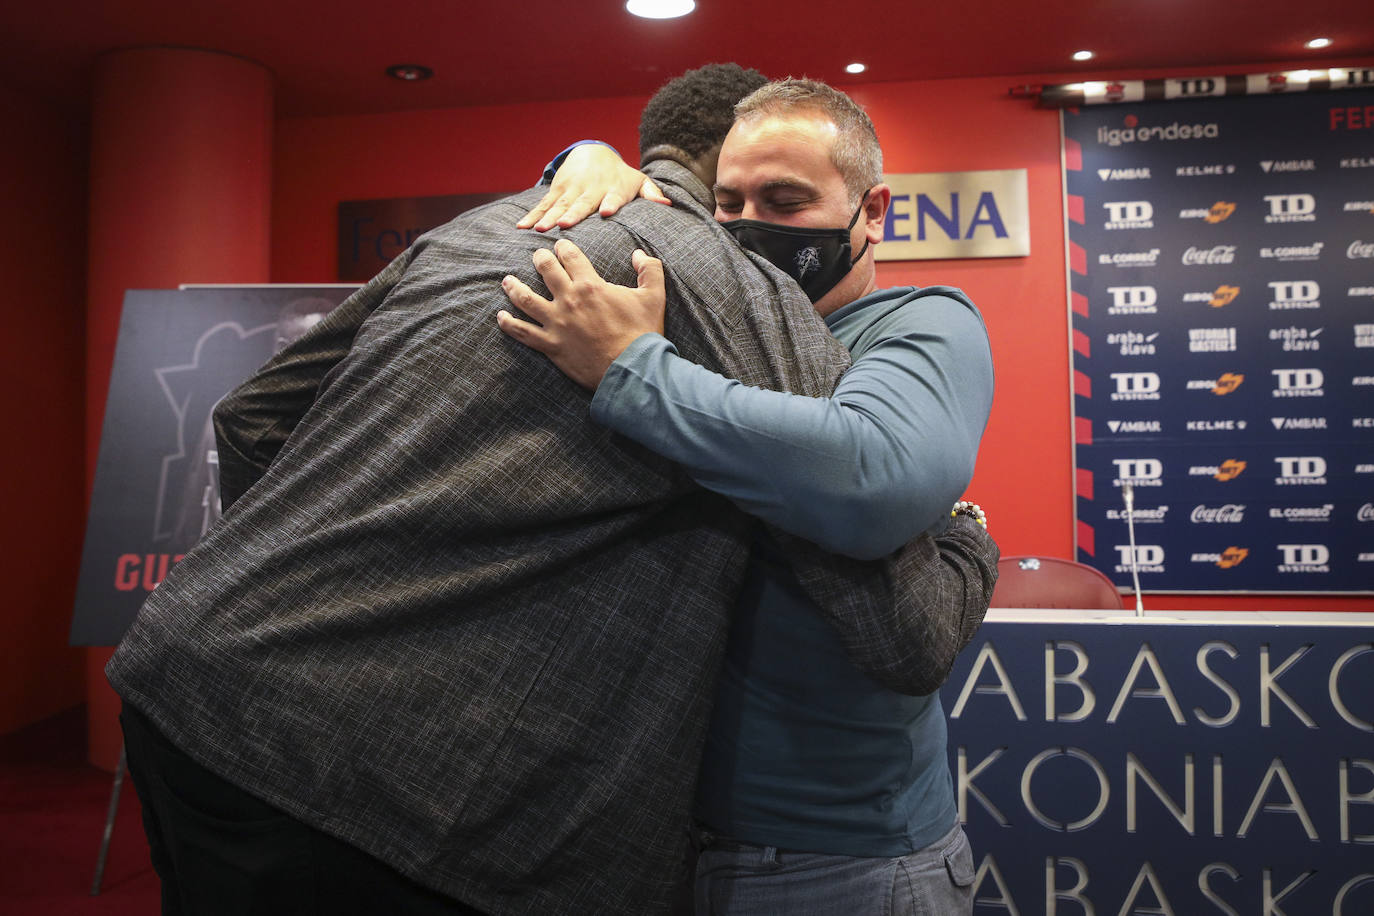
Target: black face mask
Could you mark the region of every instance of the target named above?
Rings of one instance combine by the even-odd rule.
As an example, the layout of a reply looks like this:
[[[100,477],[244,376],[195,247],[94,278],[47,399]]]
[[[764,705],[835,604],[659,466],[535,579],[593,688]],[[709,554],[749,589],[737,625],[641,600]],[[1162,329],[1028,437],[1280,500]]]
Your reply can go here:
[[[848,226],[844,228],[806,228],[783,225],[748,219],[735,219],[721,224],[743,248],[762,257],[796,280],[814,305],[840,282],[863,255],[869,245],[867,240],[857,256],[851,257],[850,234],[862,211],[868,195],[866,191]]]

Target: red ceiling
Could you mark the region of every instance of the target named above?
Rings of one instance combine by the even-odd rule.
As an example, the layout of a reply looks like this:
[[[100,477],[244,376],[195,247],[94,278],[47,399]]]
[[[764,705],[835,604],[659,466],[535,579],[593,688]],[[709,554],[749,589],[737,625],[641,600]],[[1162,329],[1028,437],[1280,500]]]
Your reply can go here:
[[[625,13],[622,0],[251,0],[79,0],[48,3],[7,0],[0,12],[0,79],[3,85],[83,111],[95,56],[110,49],[148,45],[184,46],[229,52],[262,63],[276,74],[278,113],[285,115],[345,114],[574,98],[648,94],[667,77],[704,62],[734,60],[775,76],[806,74],[844,86],[862,82],[1084,71],[1123,77],[1148,68],[1204,68],[1295,59],[1342,61],[1374,55],[1374,14],[1368,0],[1046,0],[1035,3],[880,0],[823,3],[805,0],[699,0],[696,14],[674,21],[645,21]],[[383,75],[387,65],[413,62],[433,68],[435,77],[424,83],[401,83]],[[1335,41],[1327,51],[1307,52],[1302,42],[1319,34]],[[1070,54],[1081,47],[1096,50],[1099,58],[1085,65],[1071,63]],[[869,65],[867,74],[851,78],[842,68],[856,59]]]

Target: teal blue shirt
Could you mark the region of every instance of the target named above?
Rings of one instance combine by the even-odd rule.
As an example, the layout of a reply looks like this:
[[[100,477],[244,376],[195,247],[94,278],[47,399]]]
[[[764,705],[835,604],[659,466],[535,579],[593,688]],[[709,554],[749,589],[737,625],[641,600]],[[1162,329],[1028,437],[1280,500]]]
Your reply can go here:
[[[992,400],[993,374],[987,335],[980,314],[961,292],[948,287],[901,287],[872,293],[832,313],[826,320],[833,334],[850,349],[855,361],[829,398],[812,398],[744,386],[681,358],[665,337],[643,334],[610,366],[591,404],[592,419],[681,464],[702,486],[729,497],[748,513],[839,554],[867,560],[884,556],[943,519],[969,482]]]
[[[986,331],[975,307],[957,289],[904,287],[876,292],[832,313],[826,322],[855,360],[828,400],[747,388],[685,361],[659,335],[643,335],[615,362],[591,404],[594,419],[683,464],[696,480],[778,527],[851,557],[879,558],[927,529],[939,528],[969,480],[992,400],[993,376]],[[836,632],[807,599],[771,540],[761,535],[752,553],[749,575],[736,610],[703,760],[697,814],[710,828],[742,841],[812,852],[872,856],[899,855],[928,845],[949,830],[955,819],[953,790],[946,760],[945,723],[938,696],[910,697],[887,689],[853,666]]]

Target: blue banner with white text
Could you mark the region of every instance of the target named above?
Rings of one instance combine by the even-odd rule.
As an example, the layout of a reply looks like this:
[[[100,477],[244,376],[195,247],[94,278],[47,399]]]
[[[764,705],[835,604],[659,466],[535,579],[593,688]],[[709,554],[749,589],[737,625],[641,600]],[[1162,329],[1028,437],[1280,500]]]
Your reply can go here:
[[[1128,587],[1134,570],[1144,591],[1374,592],[1374,92],[1351,92],[1107,106],[1063,113],[1075,424],[1078,559]],[[1126,519],[1126,487],[1132,495],[1135,545],[1132,550]]]
[[[1195,623],[1018,623],[989,621],[959,659],[941,697],[949,719],[949,752],[961,820],[975,850],[975,913],[1029,916],[1104,914],[1369,915],[1374,908],[1374,626]]]

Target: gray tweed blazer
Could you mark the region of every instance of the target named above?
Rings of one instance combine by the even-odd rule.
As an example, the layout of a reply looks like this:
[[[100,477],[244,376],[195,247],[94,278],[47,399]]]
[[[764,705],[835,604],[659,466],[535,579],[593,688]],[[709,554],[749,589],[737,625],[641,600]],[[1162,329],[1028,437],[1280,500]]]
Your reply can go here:
[[[116,690],[197,761],[303,821],[360,847],[416,880],[493,914],[649,914],[665,910],[678,873],[696,770],[732,601],[741,579],[751,522],[665,461],[588,421],[588,396],[539,355],[505,338],[495,326],[506,272],[542,289],[529,254],[554,239],[511,228],[542,192],[535,190],[469,212],[433,231],[220,405],[216,413],[225,514],[148,599],[106,671]],[[649,170],[675,206],[634,203],[612,220],[590,220],[569,233],[608,281],[634,285],[628,254],[636,245],[665,260],[669,297],[667,333],[686,357],[749,384],[819,396],[828,393],[849,360],[795,286],[742,253],[711,218],[708,191],[682,167],[656,162]],[[933,691],[982,618],[995,576],[996,548],[976,526],[957,525],[937,543],[925,537],[881,564],[845,561],[789,538],[800,580],[841,632],[855,661],[898,690]]]

